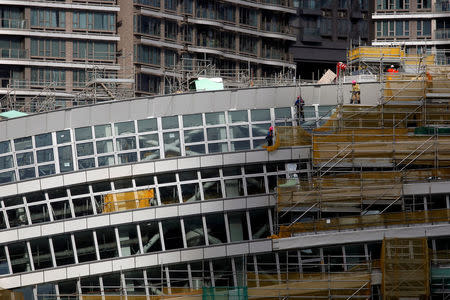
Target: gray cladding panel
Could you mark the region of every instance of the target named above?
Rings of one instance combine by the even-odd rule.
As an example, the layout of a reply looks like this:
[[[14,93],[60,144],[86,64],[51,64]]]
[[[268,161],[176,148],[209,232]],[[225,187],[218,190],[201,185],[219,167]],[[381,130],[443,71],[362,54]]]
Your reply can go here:
[[[130,109],[131,115],[135,117],[135,119],[144,119],[148,117],[148,102],[150,102],[146,99],[140,99],[133,101],[133,105],[129,105],[130,107]]]
[[[72,111],[72,118],[73,118],[72,122],[72,126],[76,128],[76,127],[80,127],[87,126],[92,123],[92,119],[95,119],[95,115],[92,115],[92,110],[88,107],[81,107],[78,109],[76,109]]]
[[[96,125],[108,123],[110,122],[109,113],[111,104],[98,104],[100,105],[91,106],[91,113],[94,117],[92,120],[92,125]]]

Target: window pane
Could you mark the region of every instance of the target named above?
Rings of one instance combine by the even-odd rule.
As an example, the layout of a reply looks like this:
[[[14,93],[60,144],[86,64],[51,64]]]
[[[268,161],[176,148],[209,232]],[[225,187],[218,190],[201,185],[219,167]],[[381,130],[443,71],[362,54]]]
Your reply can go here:
[[[179,133],[177,132],[170,132],[168,133],[164,133],[163,135],[164,145],[165,157],[167,158],[171,157],[180,156],[181,155],[180,150],[180,146]]]
[[[14,165],[13,160],[13,156],[11,155],[6,156],[0,157],[0,169],[5,169],[12,168]]]
[[[275,108],[275,118],[278,119],[290,119],[291,117],[291,108],[289,107],[286,107],[282,108]]]
[[[126,134],[135,133],[134,122],[132,121],[128,122],[125,122],[117,123],[113,126],[115,126],[115,134],[117,135],[121,135]]]
[[[147,148],[159,146],[159,141],[158,134],[150,134],[148,135],[143,135],[139,136],[139,147],[142,148]]]
[[[45,222],[49,222],[50,220],[47,205],[43,204],[45,205],[41,205],[29,206],[30,216],[31,216],[32,224],[40,223]]]
[[[154,150],[142,151],[140,151],[140,160],[142,161],[146,161],[155,159],[159,159],[160,157],[160,150],[158,149]]]
[[[59,235],[61,236],[56,236],[52,237],[54,250],[55,252],[56,262],[57,266],[72,264],[74,263],[74,254],[71,240],[70,235]]]
[[[52,145],[52,138],[51,133],[47,133],[47,134],[36,135],[35,137],[35,141],[36,147],[42,147]]]
[[[229,111],[228,114],[229,121],[230,123],[243,122],[248,122],[248,117],[247,110],[241,110],[239,111]]]
[[[164,220],[163,219],[162,224],[164,235],[164,240],[166,248],[166,250],[176,249],[183,248],[182,234],[181,229],[180,220],[176,219],[172,219],[168,220]]]
[[[205,245],[205,238],[203,228],[203,224],[201,216],[196,216],[194,217],[184,218],[184,224],[186,237],[187,247],[192,247]]]
[[[8,248],[11,261],[11,265],[13,273],[15,273],[31,271],[31,266],[28,253],[27,247],[25,242],[21,242],[19,243],[8,244]]]
[[[53,216],[55,220],[60,220],[70,218],[72,217],[71,214],[70,206],[68,201],[61,201],[57,202],[53,202],[51,203],[52,211]]]
[[[54,164],[50,164],[50,165],[39,166],[38,168],[38,172],[40,178],[42,176],[46,176],[50,175],[55,174],[55,166]]]
[[[171,186],[167,187],[159,187],[159,188],[161,203],[166,205],[169,204],[175,204],[179,203],[178,193],[177,186]]]
[[[239,151],[246,150],[250,149],[250,141],[246,140],[244,141],[235,141],[231,142],[231,151]]]
[[[243,183],[242,179],[228,179],[230,180],[225,180],[225,185],[226,197],[228,198],[235,197],[244,196],[244,192]]]
[[[246,217],[246,213],[244,212],[235,212],[233,213],[228,213],[229,227],[231,242],[241,241],[246,240],[248,240],[248,231]]]
[[[222,140],[227,139],[226,128],[224,127],[216,127],[214,128],[207,128],[207,137],[209,141],[216,140]]]
[[[98,245],[101,260],[102,259],[112,258],[118,256],[118,251],[116,241],[115,232],[114,228],[103,228],[105,229],[100,229],[96,230],[96,233]]]
[[[33,152],[26,152],[28,153],[24,153],[16,154],[17,161],[17,165],[20,166],[22,166],[32,164],[34,163]]]
[[[265,193],[265,188],[264,177],[254,177],[250,178],[246,178],[247,188],[247,194],[250,195],[257,194],[261,194]]]
[[[80,157],[89,155],[93,155],[94,153],[93,143],[89,142],[91,143],[86,143],[78,144],[76,145],[77,149],[77,156]]]
[[[29,149],[33,148],[32,147],[32,142],[31,137],[27,137],[23,138],[15,139],[14,142],[15,150],[18,151]]]
[[[7,260],[5,251],[3,246],[1,247],[0,248],[0,275],[9,274],[9,269]]]
[[[152,222],[146,222],[139,225],[141,233],[144,253],[147,253],[157,251],[161,251],[162,249],[159,230],[158,222],[154,221]]]
[[[137,160],[137,153],[133,152],[132,153],[120,154],[118,156],[118,163],[121,164],[136,162]]]
[[[201,126],[203,125],[202,119],[202,115],[200,114],[193,114],[191,115],[184,115],[183,118],[183,122],[184,128],[190,127]]]
[[[177,128],[179,127],[178,120],[178,116],[171,116],[167,117],[162,117],[162,129],[170,129]]]
[[[126,256],[138,254],[140,253],[138,238],[137,233],[136,225],[132,224],[134,225],[123,225],[119,227],[118,228],[119,238],[122,256]]]
[[[230,139],[237,138],[244,138],[249,137],[249,130],[248,125],[241,125],[237,126],[230,126]]]
[[[136,149],[136,141],[135,137],[128,137],[126,138],[118,138],[116,141],[117,151],[122,151],[127,150]]]
[[[35,173],[35,169],[33,166],[32,168],[28,168],[22,169],[19,170],[19,176],[21,180],[30,179],[30,178],[34,178],[36,177]]]
[[[224,112],[218,112],[214,113],[206,113],[205,116],[206,124],[209,125],[225,124],[225,116]]]
[[[199,155],[204,154],[206,153],[205,149],[205,145],[203,144],[199,144],[201,145],[189,145],[185,147],[186,156]]]
[[[10,146],[10,142],[8,141],[3,141],[5,142],[0,142],[0,154],[2,154],[7,153],[11,151]]]
[[[11,182],[15,181],[15,173],[14,171],[10,171],[8,172],[0,173],[0,183],[4,183]]]
[[[224,217],[222,214],[212,214],[210,215],[206,215],[206,222],[208,237],[209,244],[217,244],[226,243],[227,241],[225,224]]]
[[[251,110],[251,117],[252,121],[262,121],[271,120],[270,115],[270,110],[268,109],[254,109],[256,110]]]
[[[200,201],[201,199],[200,192],[198,183],[194,183],[190,184],[185,184],[181,185],[182,197],[183,202],[185,202]]]
[[[82,159],[78,160],[78,167],[80,170],[90,168],[94,168],[95,166],[95,159],[93,158],[90,158],[86,159]]]
[[[91,199],[87,197],[84,198],[72,199],[73,204],[74,208],[75,216],[77,217],[81,216],[92,215],[93,214],[92,205]]]
[[[107,125],[98,125],[94,127],[95,133],[95,137],[98,138],[108,137],[112,135],[111,126],[110,124],[105,124]]]
[[[115,163],[114,156],[104,156],[102,157],[98,157],[98,165],[99,167],[103,166],[107,166],[114,165]]]
[[[270,234],[269,221],[267,209],[259,209],[257,210],[251,211],[249,212],[250,216],[250,220],[252,233],[252,238],[254,239],[265,238],[269,236]]]
[[[73,170],[72,155],[71,146],[65,146],[63,147],[59,147],[58,150],[60,169],[61,172],[66,172],[71,171]]]
[[[215,153],[228,152],[228,146],[226,142],[222,143],[214,143],[208,144],[208,149],[209,153]]]
[[[57,143],[59,144],[69,142],[71,141],[70,132],[69,130],[62,130],[64,131],[60,131],[56,132],[57,139]]]
[[[252,133],[253,137],[262,136],[266,136],[268,132],[271,125],[270,123],[265,123],[263,124],[252,124]]]
[[[41,238],[43,239],[39,239],[30,241],[30,245],[33,259],[34,266],[36,270],[45,268],[49,268],[53,266],[48,239],[46,238]]]
[[[203,185],[204,199],[207,200],[212,199],[216,199],[223,198],[222,194],[220,181],[212,181],[210,182],[205,182],[201,185]]]
[[[185,143],[189,143],[202,142],[204,141],[204,135],[203,128],[199,129],[185,130],[184,133]]]
[[[138,132],[145,132],[152,131],[156,131],[158,130],[157,125],[157,119],[155,118],[150,119],[138,120]]]
[[[75,130],[75,137],[77,141],[85,140],[90,139],[92,139],[92,133],[90,125],[89,127],[77,128]]]
[[[114,151],[113,147],[113,143],[112,140],[103,140],[101,141],[97,141],[96,143],[97,149],[97,153],[99,154],[112,152]]]
[[[95,246],[93,237],[93,233],[90,231],[84,231],[86,232],[82,232],[74,233],[75,241],[77,252],[79,263],[84,262],[96,260]]]

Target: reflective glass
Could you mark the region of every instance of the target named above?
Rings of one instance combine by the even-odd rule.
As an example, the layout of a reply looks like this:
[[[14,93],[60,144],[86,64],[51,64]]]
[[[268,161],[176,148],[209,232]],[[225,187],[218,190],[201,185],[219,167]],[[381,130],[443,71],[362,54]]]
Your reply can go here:
[[[209,141],[218,140],[223,140],[227,139],[226,127],[216,127],[214,128],[207,128],[207,137]]]
[[[20,180],[30,179],[31,178],[35,178],[36,176],[35,172],[35,168],[33,166],[32,168],[28,168],[22,169],[19,170],[19,174]]]
[[[205,182],[202,184],[203,186],[204,199],[207,200],[212,199],[216,199],[223,198],[222,194],[220,181],[211,181],[209,182]]]
[[[278,119],[290,119],[292,117],[291,114],[291,108],[289,107],[284,107],[282,108],[275,108],[275,118]]]
[[[87,143],[78,144],[76,145],[77,151],[77,156],[80,157],[94,154],[94,150],[93,143],[91,142]]]
[[[225,226],[224,215],[222,214],[209,214],[211,215],[206,215],[206,224],[209,244],[217,244],[226,243],[227,241],[226,230]]]
[[[185,184],[181,185],[182,197],[183,202],[185,202],[200,201],[201,199],[199,184],[197,183],[194,183],[190,184]]]
[[[31,137],[26,137],[22,138],[14,139],[14,141],[15,151],[19,151],[23,150],[30,149],[34,146],[32,146],[32,141]]]
[[[233,213],[228,213],[229,231],[230,231],[231,242],[241,241],[246,240],[248,240],[248,230],[246,217],[246,213],[244,212],[231,212]]]
[[[14,165],[13,160],[13,156],[11,155],[6,156],[0,157],[0,169],[5,169],[12,168]]]
[[[251,120],[254,121],[264,121],[271,120],[270,114],[270,110],[268,109],[254,109],[256,110],[251,110]]]
[[[179,116],[169,116],[167,117],[163,117],[161,118],[162,122],[162,129],[170,129],[179,128],[178,117]]]
[[[32,222],[32,224],[40,223],[45,222],[49,222],[50,220],[50,218],[47,206],[46,204],[42,204],[44,205],[39,205],[29,206],[29,210]]]
[[[252,124],[252,133],[253,137],[262,136],[266,136],[268,133],[270,126],[271,128],[271,123],[266,123],[262,124]]]
[[[250,148],[250,141],[246,140],[244,141],[232,141],[230,145],[231,145],[231,151],[236,151],[249,150]]]
[[[4,183],[11,182],[15,181],[15,172],[13,171],[10,171],[6,172],[0,173],[0,183]]]
[[[96,260],[96,254],[94,241],[93,234],[91,231],[86,231],[82,232],[78,232],[74,233],[74,235],[76,247],[78,259],[80,263],[89,261],[93,261]]]
[[[75,139],[78,141],[92,139],[92,130],[90,126],[88,127],[76,128],[75,131]]]
[[[115,232],[114,228],[109,227],[107,228],[101,229],[97,229],[96,232],[97,239],[100,256],[101,259],[113,258],[118,256],[118,250],[116,240]]]
[[[135,133],[134,122],[132,121],[128,121],[130,122],[125,122],[115,123],[114,125],[115,131],[115,135],[121,135]]]
[[[11,265],[13,273],[17,273],[31,271],[31,265],[27,247],[25,242],[21,242],[17,243],[13,243],[8,245],[9,254],[11,262]]]
[[[239,138],[245,138],[249,137],[249,130],[248,125],[240,125],[236,126],[230,126],[230,139]]]
[[[3,141],[5,142],[0,142],[0,154],[2,154],[6,153],[11,152],[10,143],[9,141]]]
[[[133,152],[131,153],[119,154],[118,157],[118,163],[121,164],[136,162],[137,160],[137,153]]]
[[[167,158],[172,157],[179,156],[181,155],[180,150],[180,146],[179,133],[177,132],[169,132],[163,134],[164,145],[165,157]]]
[[[154,150],[142,151],[140,151],[140,160],[142,161],[146,161],[150,160],[159,159],[160,157],[160,150],[158,149]]]
[[[95,166],[95,159],[93,158],[90,158],[86,159],[82,159],[78,160],[78,169],[80,170],[90,168],[94,168]]]
[[[203,128],[198,129],[186,130],[185,129],[184,134],[185,143],[189,143],[202,142],[204,141],[204,133]]]
[[[170,186],[168,187],[159,187],[159,191],[160,195],[161,203],[166,205],[169,204],[175,204],[179,203],[178,192],[177,186]]]
[[[99,167],[106,166],[114,165],[115,163],[114,156],[102,156],[97,158]]]
[[[158,222],[154,221],[150,222],[146,222],[139,225],[141,234],[144,253],[154,252],[156,251],[160,251],[162,250],[159,230]]]
[[[52,161],[54,160],[53,150],[52,148],[50,149],[38,150],[36,153],[37,158],[37,162],[40,163]]]
[[[72,171],[73,169],[72,155],[72,151],[71,146],[64,146],[58,148],[59,163],[60,167],[60,172],[65,172]]]
[[[228,144],[225,142],[221,143],[212,143],[208,144],[208,149],[209,153],[215,153],[228,152]]]
[[[149,134],[147,135],[143,135],[139,136],[139,147],[142,148],[147,148],[159,146],[159,141],[158,134]]]
[[[52,137],[51,133],[47,133],[45,134],[36,135],[35,138],[35,143],[37,148],[47,146],[52,145]]]
[[[215,112],[213,113],[206,113],[205,116],[206,124],[208,125],[212,125],[225,124],[225,113],[223,112]]]
[[[34,162],[33,152],[27,152],[25,153],[20,153],[16,154],[17,161],[17,165],[19,166],[23,166],[27,165],[35,163]]]
[[[99,138],[108,137],[112,135],[111,125],[110,124],[107,124],[103,125],[98,125],[94,127],[95,135],[96,138]]]
[[[138,238],[136,226],[135,224],[131,225],[123,225],[119,227],[118,228],[119,238],[122,256],[127,256],[137,254],[141,253],[140,252]]]
[[[157,119],[155,118],[151,118],[153,119],[149,119],[139,120],[137,121],[138,127],[138,132],[145,132],[152,131],[156,131],[158,130],[157,123]]]
[[[164,239],[166,250],[176,249],[183,248],[183,242],[181,229],[180,220],[176,219],[168,219],[170,220],[165,220],[161,221],[164,234]]]
[[[267,144],[265,143],[267,143],[265,139],[260,139],[256,140],[253,140],[253,149],[262,149],[262,146]]]
[[[244,196],[244,192],[243,183],[242,179],[229,179],[224,181],[225,185],[225,187],[226,197],[229,198],[235,197]]]
[[[53,267],[52,258],[52,256],[50,250],[49,243],[47,238],[40,238],[42,239],[31,240],[30,242],[30,246],[32,254],[34,266],[35,270]]]
[[[114,151],[113,146],[113,141],[111,140],[103,140],[101,141],[97,141],[96,144],[97,150],[97,154],[107,153],[112,152]]]
[[[305,106],[304,109],[305,118],[316,118],[315,109],[315,107],[313,106]]]
[[[203,125],[202,116],[201,114],[192,114],[190,115],[183,115],[183,122],[184,128],[191,127],[201,126]]]
[[[252,238],[254,239],[265,238],[269,236],[270,234],[270,230],[268,214],[267,209],[259,209],[255,210],[249,211],[250,217],[250,221],[252,233]]]
[[[318,109],[319,117],[322,117],[327,116],[327,117],[331,116],[332,113],[335,106],[318,106]]]
[[[254,177],[248,178],[247,176],[246,180],[247,188],[247,193],[248,195],[259,194],[263,194],[266,192],[265,189],[264,177]]]
[[[187,247],[190,247],[201,246],[205,245],[205,237],[203,229],[203,224],[201,216],[193,216],[195,217],[184,218],[184,224],[186,237]]]
[[[185,147],[186,156],[188,156],[204,154],[206,153],[205,149],[205,145],[203,144],[199,144],[201,145],[189,145]]]
[[[247,110],[241,110],[239,111],[229,111],[228,114],[228,118],[230,123],[243,122],[248,122],[248,115]]]
[[[71,141],[70,132],[69,130],[62,130],[64,131],[60,131],[56,132],[57,142],[59,144],[69,142]]]
[[[53,242],[53,246],[55,254],[56,262],[57,266],[69,265],[74,263],[74,255],[73,248],[71,240],[70,235],[61,235],[57,236],[53,236],[52,238]]]
[[[116,141],[117,152],[118,151],[122,151],[127,150],[136,149],[136,141],[135,137],[128,137],[124,138],[118,138]]]

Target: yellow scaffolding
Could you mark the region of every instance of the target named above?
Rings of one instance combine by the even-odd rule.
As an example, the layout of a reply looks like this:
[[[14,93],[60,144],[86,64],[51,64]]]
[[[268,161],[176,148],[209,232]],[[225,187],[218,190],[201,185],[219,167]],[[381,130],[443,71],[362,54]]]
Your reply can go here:
[[[104,198],[102,213],[107,213],[140,208],[151,207],[151,201],[154,197],[154,189],[149,189],[147,190],[134,191],[128,192],[114,193],[105,195]]]

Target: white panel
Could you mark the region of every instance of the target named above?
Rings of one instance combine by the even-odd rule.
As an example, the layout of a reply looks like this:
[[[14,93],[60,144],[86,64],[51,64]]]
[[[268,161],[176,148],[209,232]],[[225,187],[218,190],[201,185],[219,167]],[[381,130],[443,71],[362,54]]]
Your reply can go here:
[[[204,258],[207,259],[211,258],[222,257],[226,256],[226,246],[224,245],[220,246],[218,246],[208,247],[204,248]]]
[[[84,218],[80,218],[82,219],[77,219],[65,221],[64,226],[64,231],[66,232],[70,232],[79,230],[83,230],[87,228],[86,219]]]
[[[113,225],[127,223],[131,223],[133,220],[133,215],[131,211],[129,212],[114,213],[110,214],[110,224]]]
[[[2,197],[13,195],[16,195],[18,192],[17,188],[17,184],[7,184],[9,185],[0,186],[0,195],[2,195]]]
[[[245,162],[245,152],[242,152],[238,153],[227,153],[223,154],[224,165],[233,164],[244,164]]]
[[[97,181],[102,180],[109,178],[109,168],[97,168],[99,169],[87,170],[86,172],[87,182]]]
[[[105,214],[107,215],[101,215],[87,218],[87,227],[90,228],[96,228],[110,225],[109,216],[109,214]]]
[[[178,216],[178,206],[168,206],[166,207],[157,207],[156,209],[155,216],[157,219],[162,218],[173,217]]]
[[[123,166],[111,167],[109,170],[109,174],[111,179],[129,176],[133,175],[132,174],[131,165],[125,165],[127,166]]]
[[[308,146],[304,146],[306,147],[296,148],[292,148],[292,158],[295,159],[309,159],[310,157],[310,147]]]
[[[216,200],[214,201],[206,201],[201,203],[201,211],[202,213],[219,212],[223,211],[223,206],[224,208],[223,201],[224,200]]]
[[[32,180],[24,182],[19,182],[17,185],[19,194],[31,192],[35,191],[39,191],[41,189],[40,184],[40,180],[38,179],[34,180]]]
[[[203,259],[203,248],[198,248],[200,249],[193,249],[185,250],[181,250],[181,261],[185,262],[186,261],[190,261],[199,260]]]
[[[395,238],[407,238],[422,237],[426,237],[425,230],[421,225],[418,226],[414,226],[406,228],[391,228],[385,232],[385,237],[388,238],[390,237]]]
[[[246,207],[246,203],[245,198],[239,198],[237,199],[228,199],[224,200],[224,210],[230,210],[245,209]]]
[[[113,271],[117,271],[130,269],[134,269],[135,267],[135,261],[134,257],[130,257],[126,258],[120,259],[115,259],[112,261],[112,265]]]
[[[158,263],[161,264],[167,264],[176,263],[180,262],[181,259],[179,250],[175,250],[177,251],[159,253],[158,256]]]
[[[196,168],[200,168],[200,157],[189,157],[185,158],[179,158],[178,161],[178,169],[187,169]]]
[[[177,170],[177,159],[169,159],[171,160],[156,161],[155,164],[155,172],[161,172],[172,171]]]
[[[49,282],[63,280],[67,278],[66,275],[66,268],[55,268],[57,269],[52,269],[44,271],[44,282]]]
[[[267,252],[272,251],[272,240],[266,240],[262,241],[250,242],[250,253]]]
[[[440,225],[434,225],[426,227],[426,236],[429,237],[444,236],[448,236],[448,235],[450,231],[450,224],[444,224]]]
[[[75,278],[83,276],[89,276],[89,264],[83,264],[79,265],[71,266],[67,267],[67,278]]]
[[[86,181],[86,174],[83,170],[82,172],[78,172],[69,174],[65,174],[63,175],[64,185],[68,186],[71,185],[83,183],[87,182]]]
[[[21,281],[26,285],[39,284],[44,282],[44,280],[43,271],[37,271],[39,272],[28,273],[21,275]]]
[[[273,151],[269,153],[269,161],[284,160],[290,160],[291,158],[291,150],[289,149],[278,149],[277,151]]]
[[[269,196],[263,195],[265,196],[247,197],[247,208],[259,207],[264,206],[268,206],[269,202]]]
[[[2,289],[10,289],[23,286],[21,284],[21,276],[19,275],[15,275],[17,276],[0,277],[0,285]]]
[[[30,227],[20,228],[18,229],[18,233],[19,239],[27,239],[39,237],[41,236],[41,227],[39,226],[28,226]]]
[[[11,229],[13,230],[0,231],[0,239],[1,243],[5,243],[10,241],[14,241],[18,239],[18,230],[16,229]]]
[[[450,193],[450,182],[446,181],[448,182],[432,182],[431,185],[431,193]]]
[[[230,256],[237,255],[246,254],[249,252],[249,248],[248,243],[243,243],[241,244],[230,244],[226,246],[227,248],[227,255]]]
[[[154,162],[147,162],[143,163],[139,163],[132,166],[132,171],[133,175],[137,175],[150,174],[154,173],[155,167]]]
[[[57,234],[64,233],[64,222],[53,222],[55,223],[45,224],[41,225],[41,232],[45,235],[53,235]]]
[[[262,151],[254,151],[246,152],[246,162],[248,163],[252,163],[256,162],[261,163],[268,161],[268,152],[264,150]]]
[[[40,179],[41,183],[41,187],[43,190],[48,189],[64,186],[63,176],[61,175],[57,175],[52,177],[44,178]]]
[[[181,205],[179,207],[179,214],[180,216],[196,214],[200,214],[201,212],[200,207],[200,203],[189,203],[191,204],[187,204]]]
[[[155,219],[155,209],[153,208],[149,209],[136,210],[132,212],[133,216],[133,222],[137,222],[146,220],[150,220]]]
[[[268,196],[269,200],[269,206],[276,206],[277,202],[277,200],[276,195],[270,195]]]
[[[158,256],[157,254],[153,254],[151,255],[147,255],[139,256],[135,257],[136,267],[136,268],[140,268],[145,267],[158,265]]]
[[[201,159],[200,163],[202,168],[206,167],[215,166],[219,166],[223,164],[223,160],[222,155],[210,155],[206,156],[201,156],[200,159]]]
[[[102,261],[104,262],[100,262],[90,263],[89,266],[90,271],[89,275],[99,274],[112,272],[112,261]]]

